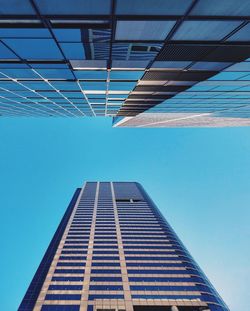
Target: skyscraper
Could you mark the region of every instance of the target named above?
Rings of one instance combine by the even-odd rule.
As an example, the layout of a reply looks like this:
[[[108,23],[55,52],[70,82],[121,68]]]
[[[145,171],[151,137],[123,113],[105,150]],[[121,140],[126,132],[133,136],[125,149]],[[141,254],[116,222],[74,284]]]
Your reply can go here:
[[[140,184],[133,182],[87,182],[82,189],[77,189],[30,285],[19,307],[19,311],[105,311],[109,310],[118,311],[199,311],[203,310],[220,311],[225,311],[229,310],[213,287],[180,241],[171,227],[166,221]]]

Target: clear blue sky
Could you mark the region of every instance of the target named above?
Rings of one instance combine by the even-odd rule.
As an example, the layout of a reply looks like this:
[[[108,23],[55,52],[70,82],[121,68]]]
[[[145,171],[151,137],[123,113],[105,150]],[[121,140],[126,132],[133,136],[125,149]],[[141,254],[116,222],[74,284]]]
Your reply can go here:
[[[250,251],[249,241],[250,237],[250,128],[200,129],[133,129],[111,128],[111,119],[98,118],[88,119],[2,119],[0,121],[0,181],[1,251],[1,310],[6,311],[16,310],[76,187],[81,186],[84,180],[131,181],[141,182],[224,299],[233,311],[249,311]]]

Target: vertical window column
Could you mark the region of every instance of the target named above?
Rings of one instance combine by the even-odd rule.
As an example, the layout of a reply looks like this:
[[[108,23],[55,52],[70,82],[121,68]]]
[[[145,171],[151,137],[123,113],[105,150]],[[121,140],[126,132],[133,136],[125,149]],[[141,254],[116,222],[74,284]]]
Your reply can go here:
[[[116,226],[117,238],[120,261],[120,262],[122,277],[123,288],[124,292],[125,308],[126,311],[133,311],[133,306],[130,288],[129,283],[128,274],[126,265],[125,256],[123,248],[123,244],[122,239],[120,227],[119,220],[118,212],[116,202],[114,187],[112,181],[111,183],[111,190],[113,203],[114,209],[114,213]]]
[[[85,188],[86,184],[82,187],[82,188],[71,215],[59,245],[53,260],[51,264],[50,268],[43,285],[37,300],[34,308],[33,311],[40,311],[42,307],[43,304],[47,304],[47,302],[45,302],[45,298],[52,280],[53,275],[57,266],[59,259],[62,250],[72,223],[74,219],[75,214]],[[50,301],[49,304],[51,303]]]
[[[88,252],[87,254],[85,270],[83,286],[81,301],[80,307],[80,311],[87,311],[88,307],[89,289],[91,273],[92,260],[93,252],[94,241],[95,231],[96,219],[98,202],[99,192],[99,182],[97,182],[94,207],[93,213],[92,222],[90,233],[88,248]]]

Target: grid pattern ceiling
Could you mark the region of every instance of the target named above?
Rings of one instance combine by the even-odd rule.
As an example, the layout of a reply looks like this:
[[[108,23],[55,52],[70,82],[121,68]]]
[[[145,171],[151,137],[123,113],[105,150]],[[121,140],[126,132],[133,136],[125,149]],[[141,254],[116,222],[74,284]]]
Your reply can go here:
[[[181,92],[175,96],[147,110],[146,113],[206,113],[219,113],[219,117],[238,118],[250,118],[250,59],[245,60],[247,61],[235,64],[205,81],[199,83],[185,91]]]
[[[0,114],[10,116],[98,116],[135,115],[161,103],[201,81],[207,80],[222,70],[250,57],[249,32],[250,3],[246,0],[239,2],[235,0],[208,1],[204,0],[143,0],[128,0],[60,0],[2,0],[0,10]]]

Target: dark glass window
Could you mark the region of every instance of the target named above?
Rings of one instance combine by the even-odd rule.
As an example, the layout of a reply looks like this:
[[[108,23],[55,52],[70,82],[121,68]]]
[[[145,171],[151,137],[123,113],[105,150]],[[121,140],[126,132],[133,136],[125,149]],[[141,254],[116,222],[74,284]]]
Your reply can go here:
[[[50,285],[49,288],[49,290],[82,290],[82,285]]]
[[[124,299],[124,295],[110,294],[111,295],[107,294],[90,294],[89,296],[89,300],[102,299]]]
[[[96,274],[121,274],[121,271],[120,270],[108,269],[93,269],[92,268],[91,273]]]
[[[180,15],[184,14],[191,4],[193,0],[177,0],[179,1],[171,0],[143,0],[143,6],[141,0],[126,1],[122,0],[117,0],[116,14],[121,15],[176,15]]]
[[[118,262],[92,262],[92,266],[115,266],[113,267],[117,266],[120,266],[120,263]]]
[[[59,262],[58,261],[57,266],[85,266],[85,263],[81,262]]]
[[[90,288],[88,289],[93,290],[123,290],[123,286],[121,285],[90,285]]]
[[[45,15],[102,15],[107,15],[111,13],[111,0],[83,0],[85,1],[79,0],[74,0],[74,6],[70,0],[60,0],[60,6],[57,0],[45,0],[41,1],[37,0],[35,2],[39,8],[41,13]]]
[[[52,39],[25,39],[21,38],[15,39],[17,38],[13,39],[3,39],[4,42],[11,48],[21,57],[25,59],[59,59],[59,60],[64,58],[63,57],[61,53],[54,40]],[[46,46],[46,49],[44,49],[44,46]]]
[[[81,295],[75,294],[48,294],[45,296],[45,300],[81,300]]]
[[[120,277],[91,277],[90,281],[101,282],[122,282],[122,278]]]
[[[79,311],[80,309],[80,305],[43,305],[41,309],[41,311]]]
[[[52,279],[52,281],[72,281],[81,282],[85,279],[82,277],[76,277],[70,276],[66,277],[65,275],[65,277],[61,277],[53,276]]]
[[[55,269],[55,273],[64,274],[82,274],[84,273],[84,269]]]

